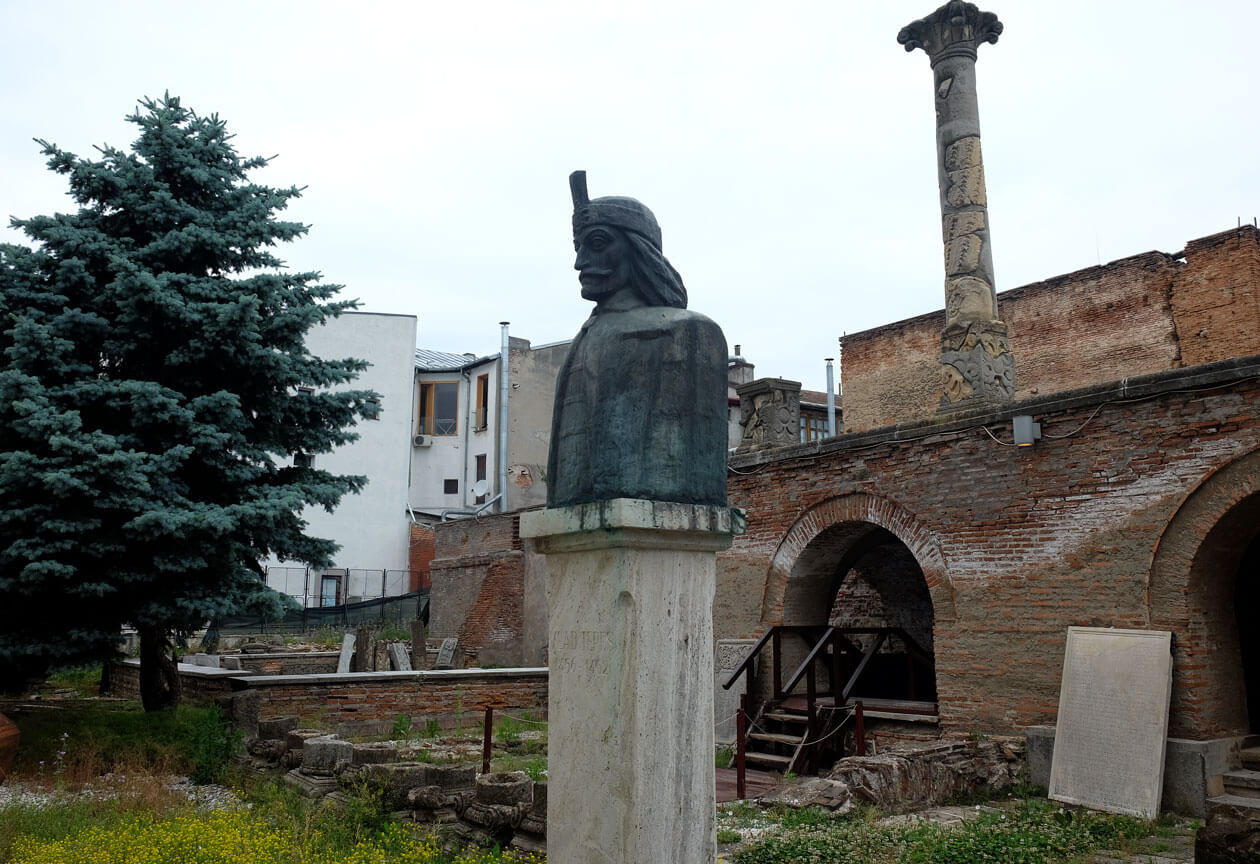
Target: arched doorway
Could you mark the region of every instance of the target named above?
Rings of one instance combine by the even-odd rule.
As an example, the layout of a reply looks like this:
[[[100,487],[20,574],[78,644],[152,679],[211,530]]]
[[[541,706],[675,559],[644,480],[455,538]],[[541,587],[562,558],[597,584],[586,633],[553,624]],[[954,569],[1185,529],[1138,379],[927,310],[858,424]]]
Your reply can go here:
[[[871,697],[935,702],[936,698],[934,646],[934,615],[931,598],[922,570],[906,545],[892,533],[877,526],[873,526],[845,552],[832,577],[832,596],[827,624],[853,634],[852,640],[860,651],[868,648],[876,633],[861,633],[889,629],[905,635],[888,639],[874,655],[858,686],[860,695]],[[906,654],[909,647],[926,659],[927,663],[913,663]]]
[[[1256,532],[1243,553],[1236,577],[1235,600],[1235,613],[1239,636],[1240,655],[1249,721],[1249,733],[1260,734],[1260,629],[1256,625],[1256,616],[1260,609],[1260,532]],[[1257,525],[1253,519],[1252,528],[1255,532]]]
[[[904,508],[877,495],[853,494],[822,501],[801,515],[781,541],[772,560],[763,601],[762,623],[770,627],[822,629],[831,626],[855,629],[896,628],[905,631],[925,660],[909,685],[903,671],[897,684],[886,676],[871,676],[881,692],[934,700],[937,688],[931,668],[934,661],[936,626],[954,618],[953,593],[938,544],[928,530]],[[796,670],[810,648],[805,639],[783,641],[781,667]],[[880,655],[905,654],[905,641],[894,637],[879,647]],[[866,650],[877,637],[869,633],[852,636]],[[899,662],[882,656],[871,671]]]
[[[1174,678],[1168,735],[1201,740],[1260,733],[1260,631],[1253,616],[1260,607],[1260,453],[1252,453],[1231,462],[1207,478],[1187,496],[1162,533],[1153,557],[1148,588],[1151,628],[1174,632]]]

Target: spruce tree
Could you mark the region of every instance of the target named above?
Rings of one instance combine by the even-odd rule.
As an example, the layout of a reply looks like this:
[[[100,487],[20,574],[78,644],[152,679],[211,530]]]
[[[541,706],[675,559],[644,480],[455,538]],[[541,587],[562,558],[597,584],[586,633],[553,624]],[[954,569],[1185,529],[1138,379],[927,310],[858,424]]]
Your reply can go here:
[[[129,119],[140,131],[129,153],[107,146],[87,160],[40,140],[50,168],[66,177],[78,212],[12,220],[36,245],[0,245],[0,635],[0,677],[10,682],[52,668],[111,656],[124,623],[140,630],[144,705],[149,710],[179,698],[168,641],[220,614],[280,601],[265,585],[261,561],[270,554],[327,567],[336,545],[307,535],[300,511],[309,504],[331,508],[367,481],[295,463],[294,454],[322,454],[355,438],[351,430],[371,392],[342,389],[366,366],[360,360],[315,358],[303,345],[307,330],[357,304],[332,299],[341,286],[321,284],[319,273],[289,273],[272,249],[305,233],[308,227],[276,217],[303,190],[271,188],[250,182],[248,175],[270,160],[239,157],[222,120],[198,115],[170,95],[145,100]]]

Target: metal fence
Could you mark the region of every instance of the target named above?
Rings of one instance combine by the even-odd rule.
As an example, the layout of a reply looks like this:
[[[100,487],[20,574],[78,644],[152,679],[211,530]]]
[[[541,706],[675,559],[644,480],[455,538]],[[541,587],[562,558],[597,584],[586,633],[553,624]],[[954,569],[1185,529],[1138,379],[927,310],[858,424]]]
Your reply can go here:
[[[392,596],[375,598],[331,606],[308,606],[288,612],[281,619],[257,615],[224,616],[215,623],[220,633],[238,631],[253,633],[294,633],[324,629],[357,627],[362,625],[393,626],[406,629],[414,619],[428,622],[429,602],[428,590]]]
[[[292,598],[303,607],[330,607],[398,596],[412,592],[412,570],[336,568],[321,570],[299,567],[266,567],[266,581],[268,586]]]

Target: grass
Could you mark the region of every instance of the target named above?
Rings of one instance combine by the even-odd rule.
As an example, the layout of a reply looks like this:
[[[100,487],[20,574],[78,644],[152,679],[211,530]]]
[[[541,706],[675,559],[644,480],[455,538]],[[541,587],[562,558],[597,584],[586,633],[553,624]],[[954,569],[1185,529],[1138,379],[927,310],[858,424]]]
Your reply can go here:
[[[102,663],[95,663],[82,666],[70,667],[55,670],[47,677],[46,685],[56,690],[73,689],[79,697],[94,697],[98,695],[102,669]]]
[[[816,809],[795,811],[778,816],[776,830],[741,849],[730,860],[735,864],[799,864],[816,861],[843,864],[973,864],[988,862],[1007,864],[1066,864],[1100,849],[1123,849],[1158,830],[1156,824],[1124,816],[1065,809],[1043,799],[1025,799],[1012,808],[987,811],[958,827],[946,827],[934,822],[891,823],[877,819],[872,811],[860,811],[847,817],[836,817]]]
[[[377,798],[359,789],[343,807],[306,799],[274,780],[241,791],[251,807],[202,813],[188,804],[158,810],[114,805],[103,810],[98,802],[59,801],[43,808],[12,807],[5,810],[5,838],[0,851],[12,864],[58,864],[69,861],[93,864],[227,864],[246,861],[262,864],[433,864],[490,864],[540,862],[544,859],[511,851],[448,849],[440,839],[387,820]]]
[[[23,735],[15,779],[56,791],[50,804],[8,806],[0,816],[0,860],[28,864],[74,861],[86,864],[255,861],[288,864],[497,864],[544,860],[488,850],[461,851],[389,821],[377,797],[367,787],[348,790],[344,804],[304,799],[278,779],[234,774],[229,760],[237,745],[216,709],[185,708],[147,714],[131,703],[75,702],[72,707],[28,709],[15,716]],[[731,864],[794,864],[817,861],[839,864],[979,864],[1068,864],[1100,849],[1134,850],[1161,852],[1182,828],[1169,819],[1150,823],[1131,818],[1063,808],[1023,789],[1025,796],[987,806],[963,826],[950,828],[929,821],[886,822],[878,811],[863,808],[841,817],[817,809],[764,811],[743,801],[718,807],[717,838],[725,846],[736,846],[723,859]],[[536,780],[546,779],[546,722],[504,714],[497,719],[493,771],[523,771]],[[249,806],[228,812],[205,813],[166,786],[167,773],[228,781]],[[107,772],[112,798],[80,798],[75,790]],[[418,751],[417,759],[445,758],[446,749]]]
[[[14,769],[14,778],[83,783],[107,773],[187,774],[202,783],[213,781],[239,747],[239,737],[229,732],[217,707],[201,708],[182,706],[174,710],[146,713],[130,702],[91,702],[77,704],[72,708],[44,707],[11,713],[10,718],[20,727],[21,743]]]

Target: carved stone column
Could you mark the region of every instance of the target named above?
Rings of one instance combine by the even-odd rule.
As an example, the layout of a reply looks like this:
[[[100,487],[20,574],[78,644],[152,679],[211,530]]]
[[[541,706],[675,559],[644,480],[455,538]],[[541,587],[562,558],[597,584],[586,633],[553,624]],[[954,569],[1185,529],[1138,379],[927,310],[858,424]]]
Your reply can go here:
[[[1014,399],[1015,371],[1007,327],[998,317],[979,126],[975,71],[978,44],[996,42],[1004,27],[994,13],[982,12],[974,4],[954,1],[901,29],[897,38],[908,52],[920,47],[928,54],[933,72],[937,125],[938,172],[944,248],[946,312],[941,355],[943,391],[940,404],[941,411],[997,405]]]

